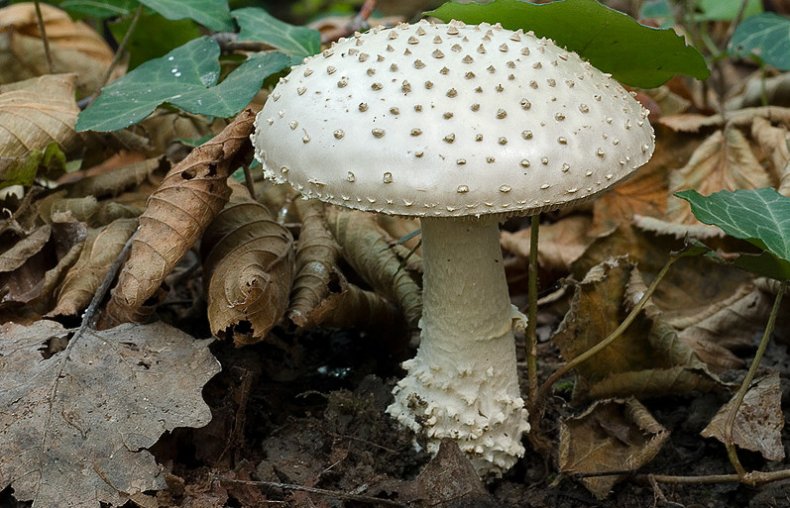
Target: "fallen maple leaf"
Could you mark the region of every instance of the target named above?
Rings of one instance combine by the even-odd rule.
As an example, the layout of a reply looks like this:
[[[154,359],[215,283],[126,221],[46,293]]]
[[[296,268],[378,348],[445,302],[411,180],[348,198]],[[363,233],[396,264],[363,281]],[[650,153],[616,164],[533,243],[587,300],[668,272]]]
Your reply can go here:
[[[73,338],[65,350],[50,357],[42,354],[51,339],[67,337],[71,334],[58,323],[42,319],[29,327],[11,323],[0,326],[0,436],[0,489],[12,487],[17,500],[33,500],[33,507],[98,507],[102,502],[120,506],[130,497],[145,491],[166,488],[162,470],[147,450],[166,432],[178,427],[199,427],[208,423],[212,414],[200,395],[203,385],[221,369],[207,347],[211,341],[199,341],[163,323],[148,325],[125,325],[103,332],[88,331]]]

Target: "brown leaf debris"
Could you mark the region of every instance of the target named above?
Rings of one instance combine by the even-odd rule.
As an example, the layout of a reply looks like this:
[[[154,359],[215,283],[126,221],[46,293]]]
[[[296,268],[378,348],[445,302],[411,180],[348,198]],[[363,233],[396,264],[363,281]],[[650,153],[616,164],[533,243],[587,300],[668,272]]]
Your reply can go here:
[[[264,339],[272,327],[281,320],[287,308],[293,279],[293,240],[289,231],[274,220],[267,208],[253,200],[245,188],[236,183],[229,202],[206,229],[201,245],[207,285],[208,315],[212,333],[224,338],[229,329],[234,329],[234,343],[238,346],[254,343]],[[248,323],[249,329],[237,327],[242,323]]]
[[[230,193],[226,180],[249,151],[249,136],[252,131],[255,112],[247,108],[217,136],[192,151],[188,157],[170,170],[158,189],[151,196],[147,207],[140,219],[140,227],[134,238],[131,250],[101,321],[103,327],[140,319],[138,313],[148,298],[155,294],[163,280],[182,257],[200,237],[207,226],[224,206]]]

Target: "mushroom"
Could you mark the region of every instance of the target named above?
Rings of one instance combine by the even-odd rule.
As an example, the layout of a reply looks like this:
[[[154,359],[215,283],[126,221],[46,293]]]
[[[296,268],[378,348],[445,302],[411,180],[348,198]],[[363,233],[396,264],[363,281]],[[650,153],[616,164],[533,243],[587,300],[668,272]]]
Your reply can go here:
[[[304,197],[361,210],[421,218],[424,271],[421,341],[416,357],[402,364],[408,375],[397,384],[388,414],[426,438],[428,449],[435,452],[443,438],[455,439],[481,475],[501,474],[525,453],[520,438],[530,428],[518,381],[513,326],[525,317],[510,303],[499,242],[499,221],[511,215],[533,215],[588,200],[625,178],[650,158],[655,143],[646,110],[619,84],[574,54],[530,33],[507,30],[498,25],[433,24],[425,21],[357,34],[306,60],[278,83],[256,121],[254,143],[266,177],[293,185]]]

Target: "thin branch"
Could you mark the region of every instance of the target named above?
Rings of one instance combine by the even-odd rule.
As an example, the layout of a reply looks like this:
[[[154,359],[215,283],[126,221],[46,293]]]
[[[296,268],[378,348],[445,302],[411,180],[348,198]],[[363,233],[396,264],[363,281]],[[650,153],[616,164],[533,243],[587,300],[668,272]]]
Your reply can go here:
[[[141,3],[136,10],[129,27],[120,43],[110,64],[106,70],[103,76],[99,86],[94,92],[93,97],[97,96],[100,91],[108,82],[114,70],[120,61],[133,34],[136,28],[142,13],[143,6]]]
[[[402,507],[408,507],[408,504],[396,501],[371,496],[367,496],[305,486],[275,482],[263,481],[241,480],[220,477],[219,481],[224,482],[263,487],[304,492],[346,501],[352,501],[370,504],[378,505]]]
[[[782,282],[776,295],[770,315],[754,358],[746,375],[728,410],[724,428],[725,445],[728,457],[740,478],[748,474],[738,459],[737,450],[732,439],[732,432],[738,411],[749,389],[759,367],[762,358],[766,350],[775,326],[776,319],[779,312],[782,299],[787,288],[788,281]]]
[[[35,0],[34,3],[38,27],[42,40],[48,65],[48,69],[50,74],[54,73],[54,69],[53,62],[48,39],[46,32],[45,25],[41,9],[39,0]]]
[[[538,400],[537,344],[537,322],[538,276],[538,262],[539,214],[531,216],[530,247],[528,271],[528,310],[526,334],[526,349],[528,380],[528,405],[530,412],[534,411]]]

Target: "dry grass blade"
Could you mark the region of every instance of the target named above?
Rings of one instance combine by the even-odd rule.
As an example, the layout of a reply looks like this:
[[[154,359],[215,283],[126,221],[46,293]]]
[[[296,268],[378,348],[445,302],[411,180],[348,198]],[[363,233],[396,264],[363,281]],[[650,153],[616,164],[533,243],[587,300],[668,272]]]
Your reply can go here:
[[[294,203],[302,221],[302,225],[296,255],[296,272],[288,318],[301,329],[313,325],[309,318],[312,312],[330,293],[330,284],[340,252],[338,246],[327,226],[323,203],[317,200],[299,200]]]
[[[0,131],[0,157],[16,158],[25,156],[35,149],[42,149],[52,142],[59,143],[65,152],[74,147],[78,139],[74,128],[79,111],[74,97],[75,75],[70,74],[48,75],[7,85],[0,85],[0,123],[3,127]]]
[[[105,276],[112,262],[120,253],[124,245],[137,226],[137,221],[133,219],[120,219],[99,230],[92,230],[87,238],[77,263],[69,270],[57,292],[57,303],[48,316],[71,315],[77,315],[86,308]]]
[[[268,209],[251,198],[247,189],[235,183],[229,202],[208,227],[201,244],[205,274],[207,279],[208,316],[212,333],[223,338],[232,328],[235,345],[239,346],[258,342],[266,337],[271,328],[281,320],[287,308],[293,279],[293,240],[288,230],[275,221]]]
[[[111,326],[136,319],[137,314],[147,299],[155,294],[164,278],[201,235],[207,226],[224,206],[230,193],[226,181],[231,172],[238,167],[239,159],[248,153],[249,136],[252,131],[255,112],[251,109],[246,109],[217,136],[197,148],[186,158],[168,173],[158,189],[150,197],[146,210],[140,218],[140,227],[134,238],[129,258],[125,264],[101,321],[102,326]]]
[[[356,211],[330,209],[329,226],[342,249],[344,257],[359,275],[378,292],[397,304],[403,313],[410,327],[416,327],[422,312],[421,289],[408,272],[402,268],[401,259],[389,248],[395,241],[376,223],[374,215]]]

